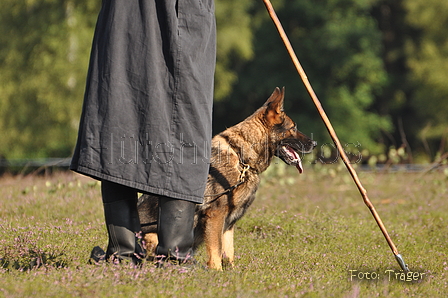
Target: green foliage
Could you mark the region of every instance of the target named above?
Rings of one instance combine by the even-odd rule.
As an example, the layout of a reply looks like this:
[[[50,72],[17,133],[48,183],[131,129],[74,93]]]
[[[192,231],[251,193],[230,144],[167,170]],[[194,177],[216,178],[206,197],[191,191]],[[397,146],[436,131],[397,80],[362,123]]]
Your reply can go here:
[[[248,59],[252,57],[253,53],[252,48],[252,31],[250,25],[251,19],[247,11],[251,4],[250,1],[233,0],[229,1],[216,1],[216,7],[217,37],[217,57],[215,89],[215,100],[218,101],[230,93],[234,83],[237,79],[238,75],[236,71],[232,66]]]
[[[94,19],[92,12],[98,10],[98,2],[65,0],[25,1],[5,0],[0,5],[0,26],[2,30],[0,37],[0,80],[2,84],[0,88],[0,118],[0,137],[2,141],[1,154],[9,158],[57,156],[69,156],[75,141],[81,107],[86,65],[93,32]]]
[[[406,7],[408,11],[407,22],[419,33],[417,38],[409,40],[406,48],[409,53],[409,66],[412,71],[411,80],[417,87],[411,103],[421,119],[420,138],[439,139],[448,134],[448,99],[448,87],[446,80],[448,73],[448,38],[445,33],[445,29],[448,25],[448,2],[433,0],[429,1],[413,0],[406,1]]]
[[[444,81],[448,71],[448,43],[444,28],[448,23],[447,3],[443,0],[305,0],[301,1],[273,0],[273,4],[314,89],[343,143],[360,145],[360,150],[372,154],[384,154],[391,145],[397,148],[409,144],[413,150],[406,148],[412,160],[412,153],[427,156],[424,160],[431,160],[448,148],[447,138],[448,88]],[[5,0],[0,2],[0,108],[0,156],[8,158],[69,157],[75,144],[81,109],[92,37],[101,1],[47,0]],[[296,121],[301,130],[323,144],[332,143],[261,1],[239,0],[216,0],[216,12],[218,40],[215,86],[214,133],[242,120],[260,106],[276,86],[287,86],[285,109]]]
[[[376,142],[377,138],[382,130],[387,131],[391,129],[390,121],[387,117],[381,116],[370,110],[376,96],[387,78],[380,55],[381,45],[381,35],[374,20],[369,14],[373,1],[275,1],[274,6],[294,48],[316,92],[334,125],[342,141],[346,143],[360,143],[362,147],[374,152],[383,149]],[[263,6],[258,6],[253,11],[255,37],[254,44],[254,58],[242,68],[239,80],[234,91],[226,104],[232,105],[235,110],[243,110],[233,115],[249,114],[257,104],[261,104],[276,86],[286,86],[287,96],[284,109],[297,121],[299,129],[308,134],[312,133],[320,144],[328,142],[328,135],[320,120],[282,43]],[[217,111],[218,117],[222,115]]]
[[[81,109],[91,43],[95,25],[100,6],[100,1],[46,0],[42,1],[6,0],[0,4],[0,66],[1,70],[0,75],[0,136],[2,143],[0,154],[8,158],[59,157],[66,157],[70,155],[75,143]],[[251,42],[252,34],[249,24],[250,18],[246,12],[251,1],[238,1],[216,1],[216,15],[218,26],[218,41],[215,97],[218,100],[230,92],[233,83],[237,78],[237,72],[228,65],[250,58],[252,54]]]

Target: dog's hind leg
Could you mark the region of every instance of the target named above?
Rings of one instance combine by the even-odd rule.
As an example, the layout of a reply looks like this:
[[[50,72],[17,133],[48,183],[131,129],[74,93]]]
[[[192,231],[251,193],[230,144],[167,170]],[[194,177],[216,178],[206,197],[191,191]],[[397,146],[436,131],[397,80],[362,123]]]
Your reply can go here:
[[[209,268],[218,270],[222,270],[222,254],[223,252],[222,247],[223,231],[226,212],[225,210],[209,210],[206,215],[208,219],[204,229],[204,238],[206,249],[209,259],[207,263]]]
[[[231,265],[233,268],[234,258],[234,226],[232,226],[229,230],[225,231],[222,237],[223,249],[223,258],[227,260]]]

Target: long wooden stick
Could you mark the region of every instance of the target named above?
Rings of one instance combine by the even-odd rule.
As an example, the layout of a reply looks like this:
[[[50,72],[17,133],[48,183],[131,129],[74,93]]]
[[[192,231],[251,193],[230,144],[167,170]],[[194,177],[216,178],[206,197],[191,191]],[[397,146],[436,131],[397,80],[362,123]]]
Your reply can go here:
[[[329,133],[339,152],[341,157],[354,181],[365,203],[370,210],[377,223],[396,258],[401,268],[405,271],[409,271],[408,268],[391,239],[382,221],[373,205],[369,199],[367,193],[350,162],[342,146],[330,121],[325,112],[308,79],[306,74],[301,65],[281,24],[272,5],[269,0],[263,0],[269,14],[275,25],[298,72],[320,115]]]

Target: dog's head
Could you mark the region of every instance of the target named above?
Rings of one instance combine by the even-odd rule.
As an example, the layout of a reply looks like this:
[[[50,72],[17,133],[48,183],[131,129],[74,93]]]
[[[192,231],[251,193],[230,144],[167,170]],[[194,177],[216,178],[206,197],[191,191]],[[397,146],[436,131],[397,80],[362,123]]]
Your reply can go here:
[[[299,131],[296,124],[291,118],[287,116],[283,109],[284,95],[284,88],[281,90],[277,87],[264,105],[266,108],[264,116],[267,126],[270,127],[270,137],[273,142],[275,151],[274,155],[283,160],[286,164],[295,166],[301,174],[303,169],[300,153],[308,153],[312,151],[317,144],[317,143]]]

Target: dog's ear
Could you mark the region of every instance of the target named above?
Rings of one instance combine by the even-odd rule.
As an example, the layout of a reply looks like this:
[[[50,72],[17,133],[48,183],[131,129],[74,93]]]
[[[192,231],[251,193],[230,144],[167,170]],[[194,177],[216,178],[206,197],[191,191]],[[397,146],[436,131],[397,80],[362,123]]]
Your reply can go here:
[[[285,87],[283,87],[280,91],[280,88],[276,87],[276,88],[264,105],[265,107],[266,105],[265,117],[267,121],[273,125],[281,123],[283,120],[283,107]]]

